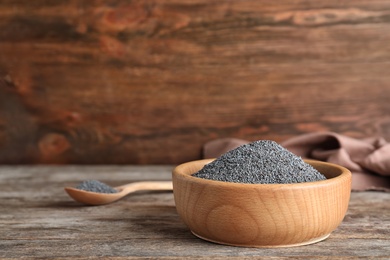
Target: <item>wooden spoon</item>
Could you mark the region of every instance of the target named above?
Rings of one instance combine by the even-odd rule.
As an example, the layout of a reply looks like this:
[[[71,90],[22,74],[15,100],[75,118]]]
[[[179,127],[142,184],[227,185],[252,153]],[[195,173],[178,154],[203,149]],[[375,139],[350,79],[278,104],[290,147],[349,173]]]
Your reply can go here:
[[[136,182],[116,187],[113,188],[119,192],[113,193],[104,193],[87,191],[71,187],[66,187],[64,188],[68,195],[76,201],[84,204],[91,205],[102,205],[111,203],[118,200],[122,198],[130,193],[142,190],[172,190],[172,181],[146,181],[144,182]]]

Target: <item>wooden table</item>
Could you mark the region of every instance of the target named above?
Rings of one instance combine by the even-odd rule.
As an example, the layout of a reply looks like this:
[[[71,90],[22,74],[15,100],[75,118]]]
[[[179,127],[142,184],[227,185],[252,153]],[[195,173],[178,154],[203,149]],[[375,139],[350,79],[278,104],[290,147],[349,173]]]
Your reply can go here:
[[[169,180],[173,166],[58,166],[8,167],[0,167],[0,257],[5,258],[33,257],[40,258],[65,258],[80,259],[100,257],[115,259],[128,258],[211,259],[244,259],[252,256],[282,258],[323,258],[336,257],[344,259],[355,259],[359,257],[390,259],[390,194],[377,192],[352,193],[349,209],[344,221],[331,235],[328,239],[319,243],[301,247],[269,249],[230,247],[207,242],[193,236],[176,213],[172,192],[139,192],[110,205],[90,207],[81,205],[71,200],[63,190],[63,186],[73,186],[86,179],[96,179],[114,186],[130,182],[144,180]]]

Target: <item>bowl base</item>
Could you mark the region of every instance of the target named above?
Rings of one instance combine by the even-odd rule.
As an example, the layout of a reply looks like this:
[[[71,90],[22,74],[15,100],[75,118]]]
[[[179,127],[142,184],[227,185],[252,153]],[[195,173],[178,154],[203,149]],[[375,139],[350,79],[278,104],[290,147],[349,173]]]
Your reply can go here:
[[[322,236],[305,241],[298,243],[291,244],[271,245],[266,245],[246,244],[233,244],[221,241],[218,241],[206,238],[201,236],[197,234],[191,230],[192,234],[201,239],[210,242],[218,244],[233,246],[242,247],[249,247],[264,248],[268,248],[287,247],[291,247],[302,246],[316,243],[324,240],[330,236],[330,233],[323,236]]]

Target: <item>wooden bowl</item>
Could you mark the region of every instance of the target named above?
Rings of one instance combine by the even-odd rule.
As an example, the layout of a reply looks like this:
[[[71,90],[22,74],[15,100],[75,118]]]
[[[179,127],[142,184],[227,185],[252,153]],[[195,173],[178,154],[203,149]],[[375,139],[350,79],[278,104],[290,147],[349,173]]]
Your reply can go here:
[[[350,197],[351,185],[351,173],[346,168],[333,164],[317,161],[305,160],[328,178],[325,180],[312,182],[289,184],[249,184],[225,182],[204,179],[190,176],[212,160],[207,159],[185,163],[178,166],[174,169],[172,174],[174,198],[178,214],[194,235],[205,240],[221,244],[248,247],[282,247],[306,245],[318,242],[327,238],[333,230],[335,230],[342,221],[346,213]]]

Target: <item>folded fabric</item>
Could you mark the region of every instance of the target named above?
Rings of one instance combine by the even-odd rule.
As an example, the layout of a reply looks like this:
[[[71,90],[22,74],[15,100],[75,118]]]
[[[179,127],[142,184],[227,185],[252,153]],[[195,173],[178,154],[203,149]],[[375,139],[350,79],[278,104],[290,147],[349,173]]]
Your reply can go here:
[[[279,144],[287,149],[297,155],[303,158],[319,160],[337,164],[348,168],[352,173],[352,190],[359,191],[372,190],[390,192],[390,143],[388,143],[382,138],[378,138],[356,139],[332,132],[320,132],[318,133],[304,134],[287,140]],[[244,144],[249,143],[249,141],[235,138],[224,138],[210,141],[203,146],[203,158],[215,158],[226,152]]]

